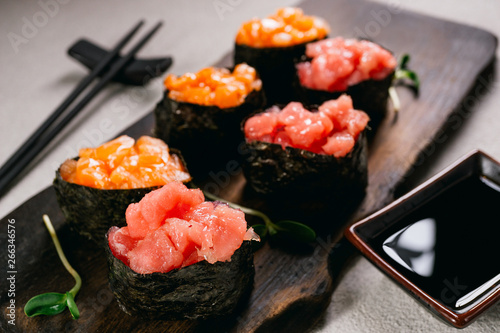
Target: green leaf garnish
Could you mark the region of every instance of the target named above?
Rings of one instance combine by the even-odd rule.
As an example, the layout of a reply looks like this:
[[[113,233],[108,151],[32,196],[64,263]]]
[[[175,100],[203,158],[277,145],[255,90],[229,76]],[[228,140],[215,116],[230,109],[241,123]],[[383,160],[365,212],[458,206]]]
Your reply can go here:
[[[259,217],[264,221],[264,224],[257,224],[252,226],[255,232],[260,236],[262,241],[268,236],[272,237],[283,234],[292,236],[293,239],[300,242],[313,242],[316,238],[316,234],[314,230],[306,225],[296,221],[286,220],[279,221],[275,223],[265,214],[257,210],[239,205],[220,198],[208,192],[203,191],[204,195],[211,200],[225,202],[231,207],[239,209],[247,214]]]
[[[298,241],[305,242],[313,242],[316,238],[316,234],[313,229],[301,223],[295,221],[287,220],[283,220],[276,223],[279,231],[284,232],[288,234],[293,238]]]
[[[60,313],[68,307],[73,319],[79,319],[80,313],[74,300],[81,287],[82,282],[78,273],[71,267],[64,254],[56,233],[48,216],[43,214],[43,220],[55,246],[60,259],[66,269],[75,279],[75,284],[73,288],[64,294],[60,293],[46,293],[35,296],[28,301],[25,306],[24,309],[25,314],[30,317],[40,315],[55,315]]]
[[[80,316],[80,314],[74,299],[73,295],[69,292],[66,293],[67,299],[67,305],[70,312],[73,318],[74,319],[78,319]]]
[[[408,79],[412,82],[417,94],[418,94],[419,90],[420,82],[418,76],[414,71],[404,69],[400,69],[396,71],[394,75],[394,79],[398,80],[399,79]]]
[[[66,294],[58,293],[46,293],[34,297],[29,300],[26,304],[24,310],[26,314],[30,317],[40,315],[55,315],[61,313],[67,307],[66,298],[67,298]]]
[[[393,79],[393,83],[389,89],[389,96],[392,101],[395,112],[398,112],[400,108],[399,98],[396,91],[393,84],[397,81],[406,79],[412,83],[409,86],[413,88],[417,97],[419,93],[420,83],[419,77],[415,71],[408,69],[408,64],[411,58],[409,54],[403,54],[397,67],[394,73]]]
[[[399,68],[406,69],[408,64],[410,60],[410,55],[408,54],[403,54],[402,56],[399,64]]]

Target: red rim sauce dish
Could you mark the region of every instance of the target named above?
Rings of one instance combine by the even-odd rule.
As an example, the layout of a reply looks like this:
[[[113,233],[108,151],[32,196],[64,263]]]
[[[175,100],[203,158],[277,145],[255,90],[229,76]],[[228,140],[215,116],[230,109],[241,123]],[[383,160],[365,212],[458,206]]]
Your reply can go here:
[[[364,256],[432,312],[457,328],[462,328],[468,325],[489,307],[500,299],[500,261],[493,259],[500,251],[500,224],[497,219],[500,202],[500,163],[480,151],[473,151],[423,184],[379,211],[348,228],[345,233],[348,239]]]

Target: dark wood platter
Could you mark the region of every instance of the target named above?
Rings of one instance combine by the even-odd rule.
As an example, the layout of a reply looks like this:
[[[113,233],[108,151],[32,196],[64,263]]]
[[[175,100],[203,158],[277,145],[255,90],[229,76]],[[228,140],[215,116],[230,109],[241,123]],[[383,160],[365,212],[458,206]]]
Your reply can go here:
[[[404,53],[412,54],[410,67],[419,73],[422,84],[419,98],[415,98],[410,90],[398,87],[402,108],[398,114],[390,113],[379,128],[370,145],[369,156],[369,182],[366,197],[352,216],[341,218],[333,212],[320,217],[325,230],[319,233],[317,241],[301,251],[297,251],[266,245],[255,253],[256,275],[254,289],[247,304],[243,305],[234,318],[215,322],[192,322],[146,321],[126,315],[118,307],[109,288],[107,278],[108,270],[104,253],[92,244],[73,235],[66,224],[57,204],[53,188],[49,187],[23,204],[0,221],[0,238],[2,244],[7,245],[7,225],[13,218],[16,229],[16,297],[16,326],[7,325],[7,307],[10,300],[7,296],[7,250],[0,253],[2,289],[0,327],[2,331],[27,332],[58,332],[65,331],[88,332],[148,332],[229,331],[233,332],[304,331],[314,325],[320,318],[329,304],[335,286],[337,261],[341,262],[344,258],[335,252],[329,257],[346,226],[393,201],[395,188],[440,144],[446,140],[447,129],[455,130],[469,116],[468,109],[486,91],[491,80],[491,70],[497,43],[496,37],[486,31],[413,13],[403,11],[399,8],[358,0],[307,0],[299,5],[306,13],[324,17],[332,27],[332,35],[368,37],[391,50],[398,56]],[[42,214],[48,214],[52,220],[69,260],[83,278],[83,287],[76,299],[82,317],[74,322],[68,313],[50,317],[27,318],[23,312],[24,305],[30,297],[44,292],[69,290],[73,284],[72,278],[63,268],[41,219]],[[219,195],[230,201],[267,208],[260,198],[247,195],[245,178],[239,174],[232,177],[230,184],[221,188]],[[123,132],[134,137],[151,133],[154,117],[150,114]],[[231,65],[231,55],[229,54],[216,65]],[[284,212],[270,210],[273,215],[288,218]]]

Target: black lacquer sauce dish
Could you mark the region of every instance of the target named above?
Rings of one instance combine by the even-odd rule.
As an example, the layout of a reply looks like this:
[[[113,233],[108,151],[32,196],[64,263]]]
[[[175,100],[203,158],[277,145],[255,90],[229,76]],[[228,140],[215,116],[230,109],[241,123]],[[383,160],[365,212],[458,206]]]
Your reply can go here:
[[[361,252],[367,258],[432,312],[456,327],[461,328],[466,326],[493,304],[500,299],[500,218],[500,163],[479,151],[474,151],[415,189],[374,214],[355,224],[346,230],[346,236]]]

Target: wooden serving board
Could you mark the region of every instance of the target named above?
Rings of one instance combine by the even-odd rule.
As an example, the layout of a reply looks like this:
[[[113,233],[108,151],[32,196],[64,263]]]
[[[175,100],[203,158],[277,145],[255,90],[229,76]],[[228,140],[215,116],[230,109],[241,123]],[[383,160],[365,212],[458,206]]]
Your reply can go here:
[[[3,248],[7,243],[7,224],[10,219],[15,220],[16,234],[15,300],[16,326],[8,325],[7,270],[7,250],[0,251],[1,309],[0,328],[7,331],[30,332],[38,331],[49,332],[73,331],[82,332],[147,332],[229,331],[234,332],[303,331],[318,321],[329,304],[335,284],[336,271],[328,269],[329,253],[339,239],[345,226],[380,208],[393,199],[394,191],[408,173],[433,151],[436,145],[446,141],[445,128],[455,128],[469,116],[467,109],[486,90],[491,77],[488,70],[494,58],[497,41],[490,33],[471,27],[444,21],[361,0],[308,0],[300,4],[306,13],[324,17],[332,26],[332,34],[353,37],[362,33],[391,50],[398,56],[404,53],[412,54],[410,66],[419,73],[422,83],[420,96],[417,100],[408,89],[398,88],[403,108],[397,116],[391,114],[385,119],[371,143],[369,157],[369,184],[366,197],[355,214],[349,218],[341,219],[333,213],[321,218],[328,231],[318,235],[318,240],[304,251],[292,251],[266,245],[255,253],[256,274],[254,290],[248,301],[233,319],[211,322],[190,322],[146,321],[126,315],[118,307],[109,288],[107,278],[108,271],[104,253],[71,233],[57,205],[53,188],[49,187],[20,206],[0,221],[0,237]],[[73,284],[72,278],[61,265],[49,236],[43,225],[41,216],[46,213],[51,217],[69,260],[82,277],[83,287],[76,299],[82,317],[76,321],[72,320],[68,312],[56,316],[28,318],[23,314],[23,307],[30,297],[44,292],[69,290]],[[243,196],[245,181],[241,174],[233,177],[230,184],[222,189],[220,195],[229,200],[250,204],[259,204],[259,198]],[[154,118],[150,114],[124,132],[135,137],[151,133]],[[343,259],[334,252],[329,266],[335,268]],[[231,64],[230,54],[217,65]],[[270,211],[274,215],[291,218],[284,212]]]

